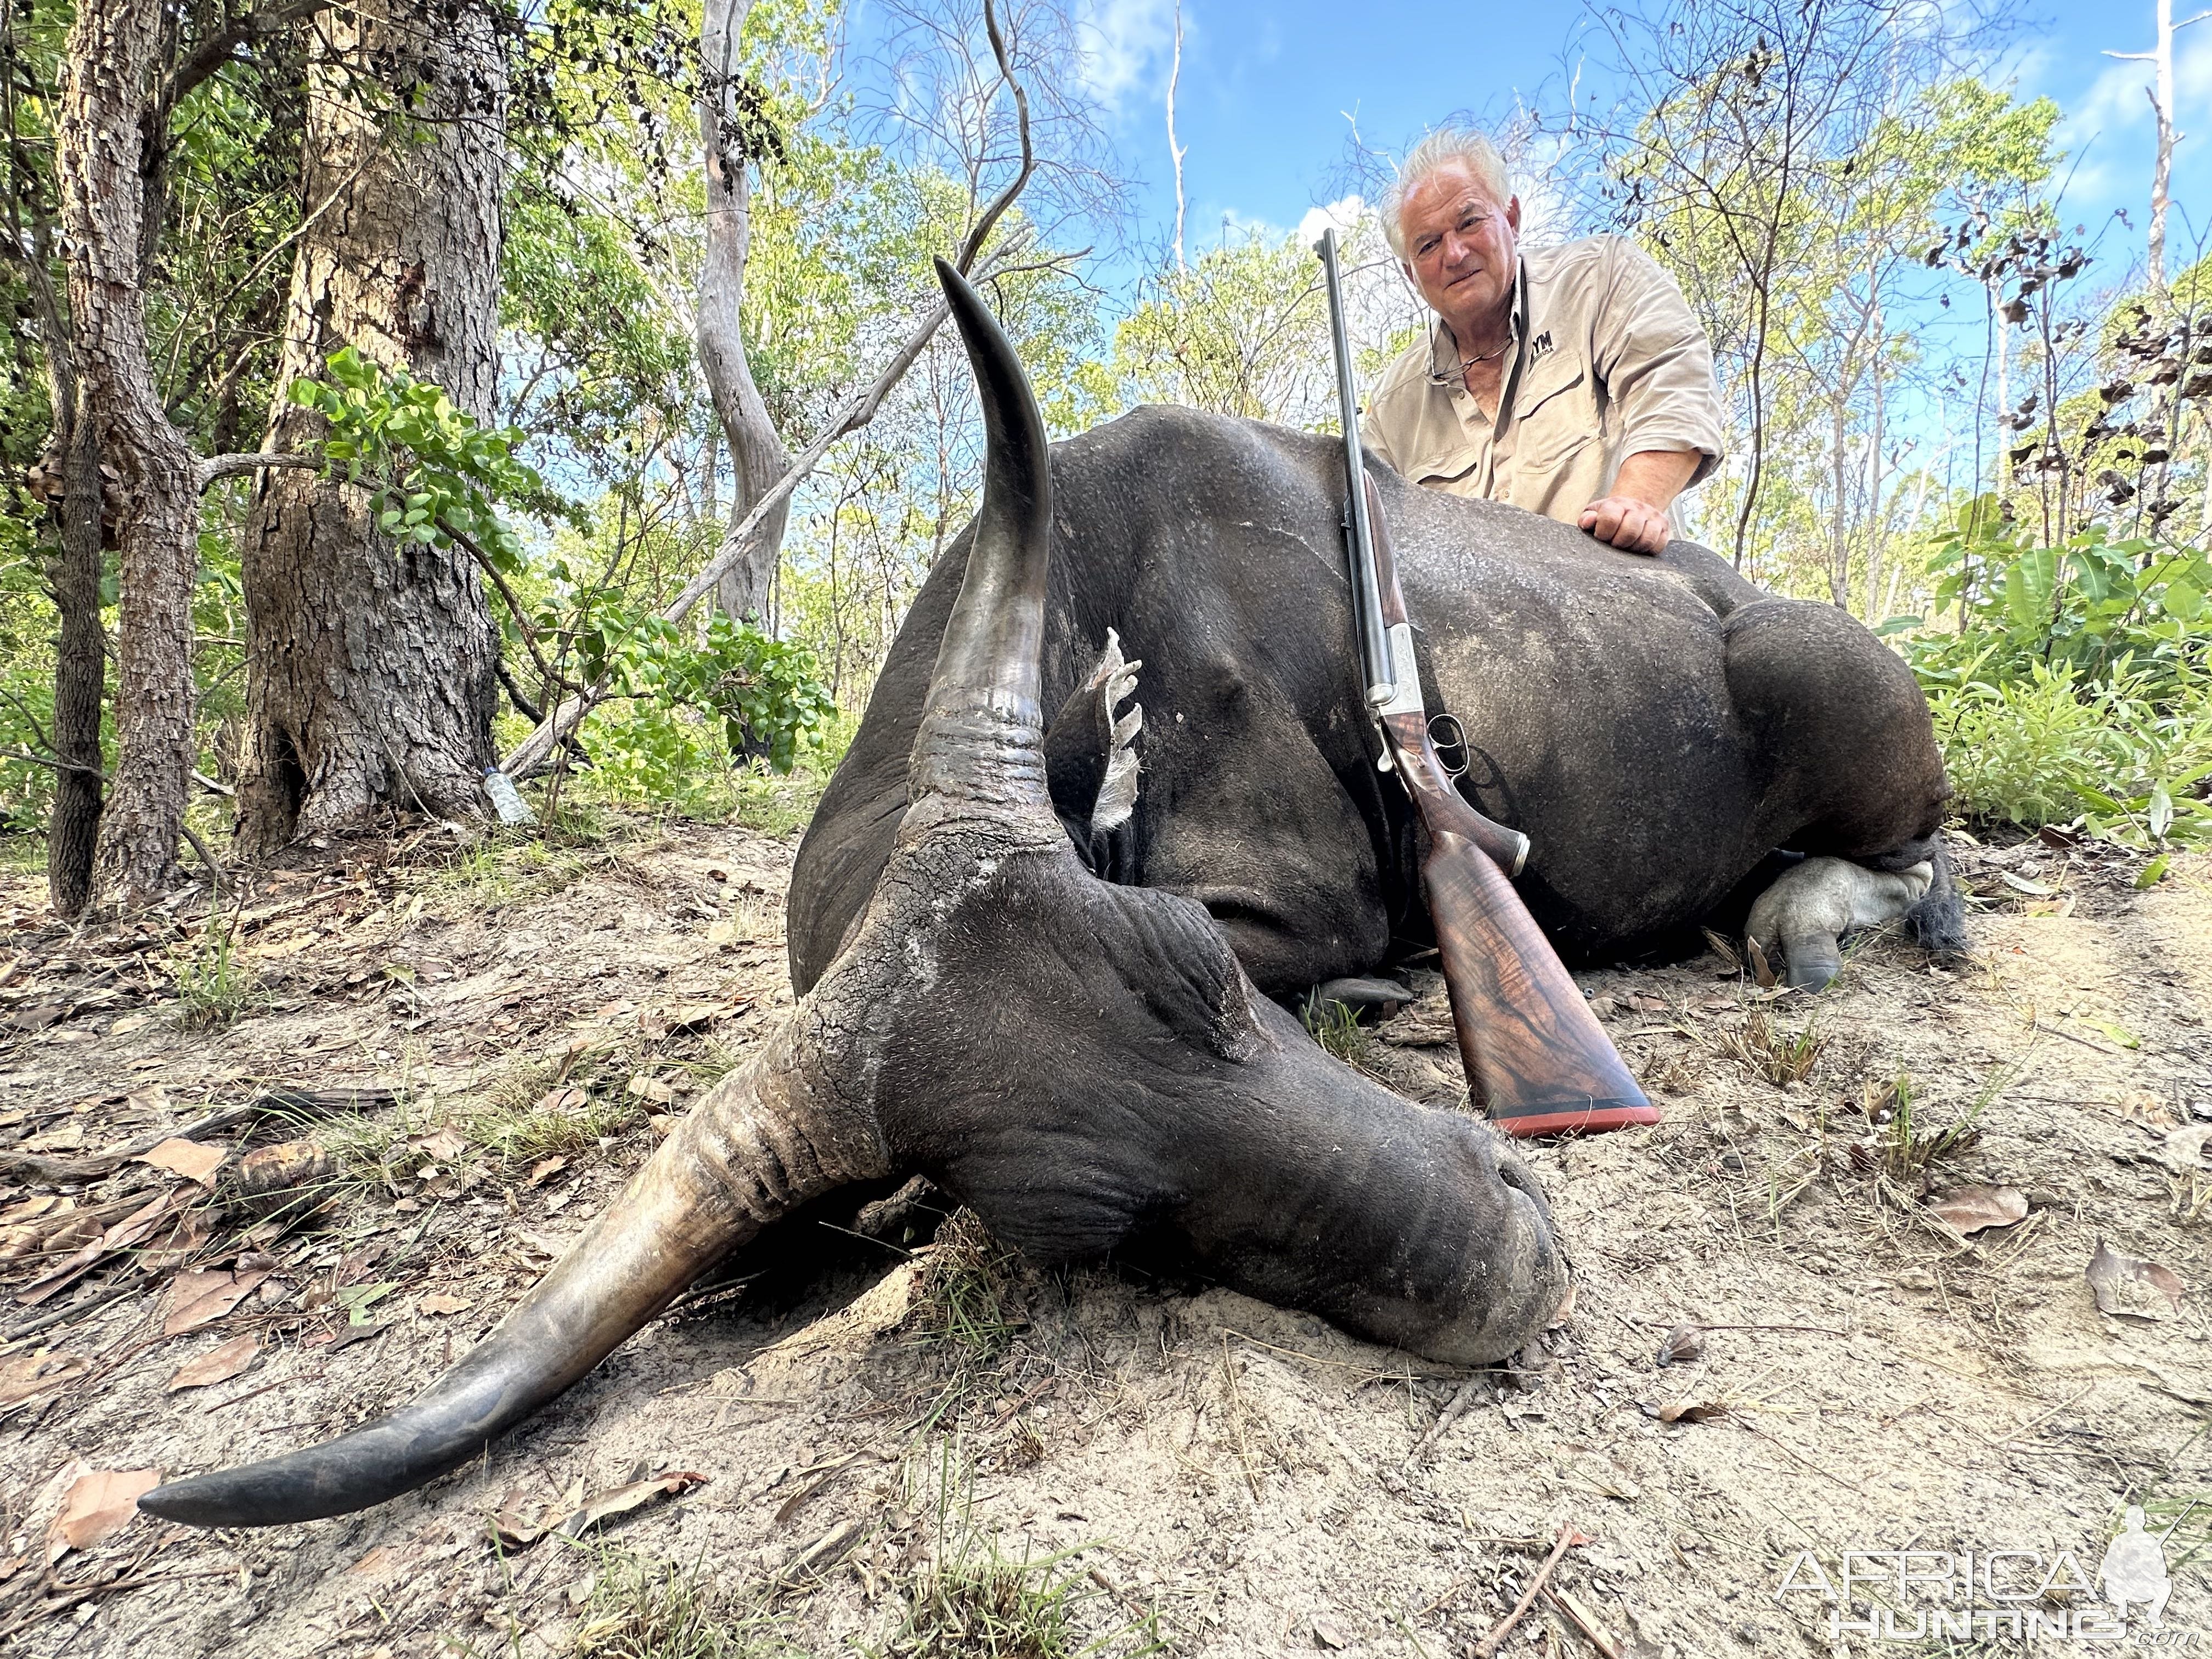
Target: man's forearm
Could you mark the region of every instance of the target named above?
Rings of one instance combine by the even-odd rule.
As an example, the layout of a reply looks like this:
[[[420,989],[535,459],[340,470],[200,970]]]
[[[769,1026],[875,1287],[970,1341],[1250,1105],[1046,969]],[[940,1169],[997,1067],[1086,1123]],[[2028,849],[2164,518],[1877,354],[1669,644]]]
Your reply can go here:
[[[1702,453],[1696,450],[1653,450],[1633,453],[1622,462],[1611,494],[1633,496],[1664,512],[1696,473]]]

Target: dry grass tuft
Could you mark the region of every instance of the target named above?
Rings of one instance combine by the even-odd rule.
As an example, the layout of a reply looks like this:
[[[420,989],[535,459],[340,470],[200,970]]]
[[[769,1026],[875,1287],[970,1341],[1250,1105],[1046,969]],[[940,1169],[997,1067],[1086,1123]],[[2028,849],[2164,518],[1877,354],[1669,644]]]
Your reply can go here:
[[[970,1484],[949,1445],[939,1445],[926,1490],[914,1496],[932,1502],[935,1530],[927,1560],[902,1586],[904,1606],[899,1623],[878,1652],[890,1659],[1064,1659],[1096,1654],[1128,1659],[1165,1651],[1154,1609],[1131,1610],[1127,1597],[1110,1595],[1100,1573],[1079,1566],[1086,1545],[1042,1556],[1008,1554],[997,1535],[978,1525],[972,1513]],[[1085,1613],[1099,1603],[1121,1622],[1103,1634],[1086,1633]]]
[[[210,915],[198,936],[179,951],[172,961],[179,1022],[185,1030],[207,1030],[228,1025],[243,1012],[252,1000],[256,978],[254,970],[236,946],[237,913],[226,917],[219,910]]]
[[[915,1290],[915,1313],[930,1343],[947,1346],[979,1363],[988,1363],[1003,1353],[1028,1321],[1012,1293],[1020,1256],[999,1243],[971,1210],[963,1207],[939,1228],[933,1247],[927,1254]]]
[[[969,1401],[997,1392],[996,1374],[1019,1333],[1028,1326],[1027,1310],[1016,1288],[1021,1258],[994,1238],[973,1212],[962,1207],[941,1225],[932,1247],[921,1255],[908,1322],[919,1333],[915,1345],[935,1352],[944,1364],[945,1382],[918,1425],[925,1433],[956,1416]]]
[[[1982,1138],[1977,1119],[2003,1084],[2001,1079],[1989,1083],[1960,1117],[1948,1123],[1926,1127],[1923,1106],[1917,1109],[1911,1074],[1901,1070],[1892,1082],[1869,1089],[1868,1116],[1877,1124],[1876,1154],[1882,1174],[1900,1184],[1922,1179],[1935,1164],[1961,1154]]]
[[[744,1603],[724,1591],[702,1568],[685,1569],[612,1547],[601,1547],[589,1598],[574,1632],[572,1651],[581,1659],[799,1659],[805,1651],[784,1638],[788,1621]]]
[[[1765,1008],[1754,1008],[1740,1026],[1723,1030],[1717,1039],[1722,1053],[1740,1061],[1750,1073],[1777,1087],[1805,1079],[1812,1072],[1826,1042],[1810,1017],[1798,1030],[1788,1030],[1773,1020]]]

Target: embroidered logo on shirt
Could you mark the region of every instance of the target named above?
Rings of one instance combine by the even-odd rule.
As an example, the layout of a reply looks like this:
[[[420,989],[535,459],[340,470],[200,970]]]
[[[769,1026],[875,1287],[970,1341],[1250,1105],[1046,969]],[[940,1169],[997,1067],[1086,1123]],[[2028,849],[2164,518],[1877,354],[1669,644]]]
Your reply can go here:
[[[1551,331],[1546,331],[1537,335],[1530,343],[1528,359],[1532,362],[1538,358],[1551,352],[1553,349],[1553,342]]]

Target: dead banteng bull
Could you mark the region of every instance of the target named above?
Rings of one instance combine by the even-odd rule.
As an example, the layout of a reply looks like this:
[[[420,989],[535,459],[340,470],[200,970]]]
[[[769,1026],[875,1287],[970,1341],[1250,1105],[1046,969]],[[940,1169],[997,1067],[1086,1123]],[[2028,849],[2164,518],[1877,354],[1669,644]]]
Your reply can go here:
[[[1544,1200],[1530,1176],[1476,1122],[1409,1104],[1332,1059],[1248,979],[1218,922],[1191,899],[1103,882],[1078,858],[1047,789],[1038,668],[1052,511],[1045,438],[1034,398],[1008,343],[966,284],[939,265],[981,392],[989,450],[984,505],[910,756],[908,805],[872,896],[826,972],[751,1061],[704,1097],[606,1212],[492,1335],[411,1406],[340,1439],[264,1462],[173,1483],[140,1500],[154,1514],[203,1525],[267,1525],[327,1516],[379,1503],[452,1470],[577,1381],[723,1255],[804,1201],[847,1183],[921,1172],[975,1210],[1001,1240],[1045,1263],[1137,1248],[1169,1254],[1246,1294],[1324,1315],[1352,1332],[1450,1363],[1495,1361],[1526,1344],[1564,1303],[1569,1280]],[[1098,677],[1109,704],[1128,688],[1118,656]],[[1127,716],[1102,722],[1107,742],[1126,744]]]

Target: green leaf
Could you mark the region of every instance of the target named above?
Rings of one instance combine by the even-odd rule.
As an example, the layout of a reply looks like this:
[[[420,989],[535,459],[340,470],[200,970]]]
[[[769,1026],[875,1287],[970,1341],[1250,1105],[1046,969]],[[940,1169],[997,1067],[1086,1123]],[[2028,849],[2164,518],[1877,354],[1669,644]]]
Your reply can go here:
[[[349,1324],[359,1326],[373,1322],[368,1309],[398,1287],[396,1280],[367,1285],[356,1285],[340,1288],[333,1292],[333,1301],[348,1310]]]
[[[2154,885],[2165,877],[2169,867],[2171,854],[2160,853],[2146,865],[2136,878],[2133,884],[2138,890],[2146,890]]]
[[[2005,607],[2018,635],[2039,634],[2045,625],[2058,578],[2058,555],[2054,549],[2039,547],[2023,555],[2006,568],[2002,583]]]

